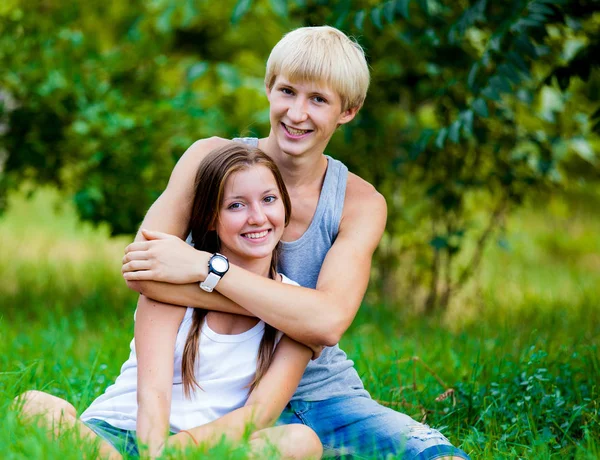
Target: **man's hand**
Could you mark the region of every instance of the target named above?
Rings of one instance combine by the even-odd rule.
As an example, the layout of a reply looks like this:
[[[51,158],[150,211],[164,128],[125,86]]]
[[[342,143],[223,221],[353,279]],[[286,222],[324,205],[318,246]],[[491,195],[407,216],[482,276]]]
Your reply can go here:
[[[142,229],[142,235],[148,240],[135,242],[126,247],[123,262],[122,271],[124,279],[130,281],[143,280],[158,281],[176,284],[186,284],[198,282],[204,280],[208,274],[208,261],[211,255],[205,252],[196,250],[181,239],[175,236],[161,232]]]

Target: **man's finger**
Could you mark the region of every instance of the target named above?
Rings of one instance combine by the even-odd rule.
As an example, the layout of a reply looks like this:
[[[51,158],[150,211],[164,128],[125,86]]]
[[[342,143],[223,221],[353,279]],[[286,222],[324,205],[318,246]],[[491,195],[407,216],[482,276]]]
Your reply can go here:
[[[142,229],[141,231],[144,237],[149,240],[163,239],[176,238],[175,236],[167,233],[156,231],[148,230],[146,229]]]
[[[122,272],[138,271],[143,270],[149,270],[151,267],[151,262],[147,260],[134,260],[127,263],[122,266]]]
[[[132,252],[127,252],[123,258],[122,261],[123,265],[124,264],[133,260],[148,260],[150,259],[149,254],[147,251],[134,251]]]
[[[130,281],[140,281],[153,280],[155,274],[150,270],[144,270],[142,271],[129,271],[123,273],[123,279]]]

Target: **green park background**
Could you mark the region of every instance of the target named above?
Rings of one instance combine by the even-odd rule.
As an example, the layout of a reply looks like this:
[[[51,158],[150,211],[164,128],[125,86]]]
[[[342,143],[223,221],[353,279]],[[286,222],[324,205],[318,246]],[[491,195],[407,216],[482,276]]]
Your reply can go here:
[[[600,459],[600,236],[600,0],[510,0],[504,1],[376,0],[247,0],[212,2],[204,0],[89,0],[83,3],[54,0],[3,0],[0,4],[0,396],[0,457],[5,458],[92,458],[97,450],[72,437],[52,443],[39,428],[21,425],[9,402],[26,389],[41,389],[67,399],[81,412],[116,376],[129,351],[136,298],[119,276],[121,256],[147,209],[164,188],[176,160],[197,139],[210,136],[268,135],[269,121],[263,79],[267,53],[285,32],[300,26],[329,24],[341,28],[364,46],[373,78],[367,100],[354,122],[339,129],[326,151],[385,194],[389,211],[387,229],[374,260],[370,286],[359,314],[342,342],[373,398],[440,429],[475,459],[557,458]],[[219,446],[207,458],[245,458],[244,446]]]

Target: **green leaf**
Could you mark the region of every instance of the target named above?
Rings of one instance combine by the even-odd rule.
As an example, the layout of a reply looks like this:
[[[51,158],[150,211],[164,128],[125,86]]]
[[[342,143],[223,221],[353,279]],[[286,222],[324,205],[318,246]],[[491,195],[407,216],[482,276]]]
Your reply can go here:
[[[359,10],[356,14],[354,22],[355,26],[358,30],[362,31],[366,14],[364,10]]]
[[[389,24],[394,22],[395,4],[395,2],[393,1],[388,1],[384,4],[383,9],[384,16]]]
[[[203,76],[209,68],[209,64],[206,62],[200,62],[191,66],[188,70],[187,74],[187,78],[188,82],[192,82]]]
[[[425,15],[429,17],[430,15],[429,0],[418,0],[418,2]]]
[[[511,88],[510,84],[507,79],[502,77],[498,75],[496,75],[490,79],[489,84],[492,87],[500,94],[510,92],[512,88]]]
[[[336,18],[334,24],[335,28],[342,28],[346,21],[348,17],[351,10],[351,0],[343,0],[338,3],[332,15]]]
[[[396,10],[400,15],[406,19],[409,19],[409,4],[410,0],[398,0],[394,3],[396,3]]]
[[[462,125],[463,131],[466,135],[470,137],[472,135],[473,131],[473,125],[474,115],[473,110],[470,109],[465,111],[461,114]]]
[[[472,66],[468,76],[467,83],[470,88],[473,88],[477,74],[479,70],[479,63],[475,62]]]
[[[194,0],[187,0],[184,5],[183,10],[183,16],[181,26],[185,28],[185,27],[189,27],[192,22],[198,15],[198,10],[196,9]]]
[[[381,30],[383,29],[382,18],[382,10],[380,7],[376,7],[371,10],[371,20],[377,29]]]
[[[410,152],[410,159],[414,161],[427,147],[432,137],[433,137],[434,131],[426,127],[422,132],[417,142],[413,146]]]
[[[535,47],[527,37],[522,33],[515,41],[516,46],[521,53],[533,59],[535,59],[539,56]]]
[[[500,99],[500,95],[497,90],[493,85],[490,85],[483,89],[484,90],[480,93],[488,99],[495,101],[499,101]]]
[[[441,150],[444,146],[448,131],[447,128],[442,128],[438,133],[438,134],[435,141],[435,146]]]
[[[521,78],[517,70],[514,66],[507,63],[503,63],[505,64],[500,65],[498,69],[498,74],[502,76],[513,83],[513,84],[517,85],[521,82]]]
[[[480,116],[486,118],[489,116],[488,107],[486,101],[482,98],[476,98],[472,103],[472,110]]]
[[[455,120],[451,125],[449,129],[448,136],[449,140],[456,144],[459,142],[460,138],[460,132],[461,124],[460,120]]]
[[[284,19],[288,17],[288,2],[285,0],[269,0],[269,2],[272,8],[276,15]]]
[[[529,68],[523,59],[520,55],[513,51],[512,51],[507,54],[507,56],[508,60],[522,73],[528,76],[529,76]]]
[[[159,31],[163,33],[168,33],[171,29],[171,20],[176,7],[171,6],[165,10],[158,18],[156,22],[156,26]]]
[[[438,251],[447,247],[448,245],[448,239],[444,237],[438,236],[437,236],[430,240],[429,244],[437,251]]]
[[[252,4],[252,0],[238,0],[233,10],[231,20],[231,24],[237,24],[241,19],[249,10]]]
[[[571,139],[570,145],[581,158],[593,164],[596,162],[596,156],[592,147],[586,139],[582,138]]]

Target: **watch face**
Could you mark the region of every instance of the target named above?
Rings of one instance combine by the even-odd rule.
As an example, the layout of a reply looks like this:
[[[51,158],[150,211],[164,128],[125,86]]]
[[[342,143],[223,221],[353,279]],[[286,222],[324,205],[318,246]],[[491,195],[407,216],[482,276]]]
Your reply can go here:
[[[211,261],[211,265],[214,270],[219,273],[223,273],[227,271],[228,269],[228,264],[227,260],[222,257],[216,256]]]

